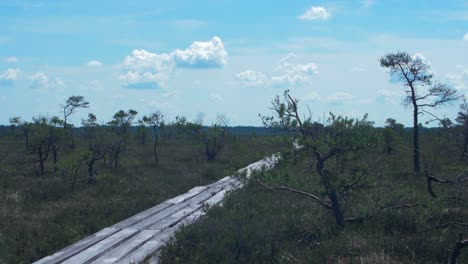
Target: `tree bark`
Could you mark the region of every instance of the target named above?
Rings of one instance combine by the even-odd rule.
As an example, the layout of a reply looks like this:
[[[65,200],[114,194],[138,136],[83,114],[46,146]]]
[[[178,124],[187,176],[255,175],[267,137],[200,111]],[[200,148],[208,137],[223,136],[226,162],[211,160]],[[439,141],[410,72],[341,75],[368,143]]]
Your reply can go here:
[[[411,94],[412,92],[411,98],[413,106],[413,159],[414,171],[416,175],[420,175],[420,169],[419,146],[419,128],[418,119],[419,111],[416,99],[416,96],[414,88],[410,84],[411,90]]]
[[[155,133],[154,151],[153,149],[154,153],[152,154],[154,154],[154,158],[155,160],[156,166],[159,166],[159,161],[157,151],[158,137]]]

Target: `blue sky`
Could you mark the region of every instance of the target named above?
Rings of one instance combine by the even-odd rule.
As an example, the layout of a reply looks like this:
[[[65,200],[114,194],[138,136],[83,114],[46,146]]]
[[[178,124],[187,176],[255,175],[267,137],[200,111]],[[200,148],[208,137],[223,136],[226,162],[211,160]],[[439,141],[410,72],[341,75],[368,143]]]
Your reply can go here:
[[[379,67],[378,59],[387,52],[406,51],[412,54],[421,54],[430,64],[437,79],[450,84],[464,94],[468,92],[468,2],[460,0],[443,1],[403,0],[309,1],[262,1],[207,0],[193,1],[64,0],[36,1],[5,0],[0,3],[0,124],[6,124],[10,116],[22,116],[25,121],[36,115],[60,115],[60,105],[71,95],[84,95],[92,107],[80,111],[72,118],[76,125],[89,112],[94,112],[102,123],[108,121],[117,110],[133,108],[143,115],[158,109],[166,114],[168,120],[173,120],[179,114],[193,120],[200,111],[206,115],[206,123],[212,122],[218,113],[226,114],[232,125],[261,125],[258,113],[268,114],[271,100],[286,89],[308,106],[317,118],[328,112],[356,117],[368,112],[370,120],[381,126],[387,117],[392,117],[407,125],[411,125],[411,111],[402,107],[403,89],[398,83],[391,82],[388,73]],[[436,110],[442,116],[455,117],[457,104]]]

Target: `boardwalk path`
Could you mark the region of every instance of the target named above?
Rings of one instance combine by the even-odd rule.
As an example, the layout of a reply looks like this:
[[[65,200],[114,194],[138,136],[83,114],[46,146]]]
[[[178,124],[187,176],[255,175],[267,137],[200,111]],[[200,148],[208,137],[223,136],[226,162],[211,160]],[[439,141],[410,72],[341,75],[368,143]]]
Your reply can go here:
[[[185,193],[164,202],[104,229],[57,252],[34,263],[36,264],[69,263],[139,263],[148,260],[152,263],[157,263],[157,255],[160,248],[181,226],[189,224],[206,213],[202,210],[203,205],[212,205],[219,204],[227,193],[231,190],[241,187],[242,183],[234,177],[228,176],[209,185],[196,187]],[[273,167],[277,160],[276,156],[273,156],[263,159],[239,170],[239,172],[246,172],[248,177],[252,172],[263,168],[268,169]]]

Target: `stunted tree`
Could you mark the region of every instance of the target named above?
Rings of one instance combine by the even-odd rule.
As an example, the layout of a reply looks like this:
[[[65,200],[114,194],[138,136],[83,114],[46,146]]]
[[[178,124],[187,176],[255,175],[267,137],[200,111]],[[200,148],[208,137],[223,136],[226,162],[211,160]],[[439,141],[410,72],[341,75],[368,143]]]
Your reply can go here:
[[[69,146],[72,150],[74,147],[74,142],[73,135],[71,131],[72,125],[68,123],[68,119],[77,109],[82,108],[89,108],[89,102],[85,100],[83,96],[70,96],[66,101],[64,105],[61,105],[63,112],[64,119],[63,120],[63,124],[66,143],[70,145]]]
[[[24,121],[21,120],[21,117],[11,117],[10,119],[9,117],[9,122],[13,128],[19,128],[21,131],[24,137],[25,143],[25,147],[28,148],[29,146],[29,140],[31,132],[31,123]]]
[[[30,141],[28,147],[29,152],[35,156],[34,162],[39,163],[40,167],[40,174],[44,176],[44,165],[49,156],[51,147],[52,146],[51,141],[52,140],[50,131],[50,127],[45,117],[33,117],[33,122],[31,125],[31,136]]]
[[[347,221],[347,206],[353,203],[348,201],[356,197],[359,191],[368,187],[369,173],[370,164],[367,160],[366,151],[375,146],[376,138],[372,130],[372,123],[368,121],[366,115],[361,119],[355,119],[331,114],[324,124],[312,121],[310,116],[303,119],[299,113],[298,100],[291,97],[287,90],[282,98],[278,96],[272,103],[274,115],[269,117],[262,116],[262,120],[267,127],[281,128],[289,132],[288,137],[292,137],[293,141],[300,147],[293,148],[293,152],[300,152],[302,157],[313,160],[316,175],[320,178],[320,187],[315,195],[312,191],[295,189],[288,186],[278,185],[271,187],[257,179],[257,182],[267,189],[290,192],[307,197],[314,201],[332,213],[337,227],[344,228]]]
[[[112,166],[117,169],[119,157],[122,150],[123,145],[126,140],[128,136],[128,131],[133,123],[133,121],[138,113],[137,111],[131,109],[126,112],[124,110],[120,110],[114,114],[112,121],[108,122],[115,134],[117,138],[113,142],[110,147],[110,165],[114,165]]]
[[[157,167],[159,164],[159,160],[157,151],[159,134],[159,130],[164,124],[164,115],[159,111],[157,111],[152,113],[148,116],[145,115],[140,122],[141,123],[145,124],[151,127],[153,131],[154,142],[153,149],[153,153],[156,165]]]
[[[212,125],[202,132],[202,140],[204,144],[205,148],[205,154],[207,157],[208,161],[214,161],[218,155],[223,149],[228,126],[228,122],[227,118],[223,115],[218,115],[216,123],[212,124]]]
[[[460,97],[455,90],[440,82],[434,81],[433,75],[430,70],[430,65],[419,55],[413,56],[405,52],[388,53],[380,59],[380,66],[389,70],[392,77],[397,79],[402,82],[405,87],[406,96],[402,104],[406,107],[412,106],[413,110],[413,165],[415,174],[419,174],[421,170],[420,162],[419,129],[419,123],[418,119],[420,114],[427,113],[432,115],[427,108],[434,108],[453,101],[460,99]]]
[[[59,132],[59,127],[63,126],[63,120],[62,120],[57,116],[53,116],[49,121],[50,129],[51,143],[51,147],[53,156],[54,172],[58,171],[57,170],[58,155],[58,151],[60,147],[60,143],[63,137],[62,136]]]
[[[384,142],[385,152],[389,154],[393,151],[395,142],[397,137],[402,135],[404,127],[403,124],[399,124],[396,120],[392,118],[388,118],[385,123],[384,130],[383,129]]]
[[[97,119],[95,115],[89,112],[87,119],[83,119],[81,123],[83,127],[83,137],[87,143],[88,147],[88,152],[86,155],[78,155],[77,157],[78,162],[82,156],[87,166],[88,176],[87,180],[88,184],[92,184],[96,183],[97,179],[97,173],[95,169],[95,163],[100,160],[104,158],[108,150],[108,146],[106,143],[106,135],[102,133],[104,132],[98,124]],[[74,177],[72,183],[72,189],[75,183],[76,177]]]

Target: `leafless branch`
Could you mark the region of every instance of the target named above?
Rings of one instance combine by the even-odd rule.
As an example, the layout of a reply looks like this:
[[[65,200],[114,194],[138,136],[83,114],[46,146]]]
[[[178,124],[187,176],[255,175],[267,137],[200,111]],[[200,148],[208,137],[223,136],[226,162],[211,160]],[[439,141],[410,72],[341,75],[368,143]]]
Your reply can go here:
[[[328,203],[319,197],[313,194],[306,192],[298,190],[284,186],[279,186],[279,185],[272,187],[268,186],[257,179],[256,182],[260,185],[266,189],[273,191],[285,191],[294,193],[309,197],[317,202],[322,206],[327,209],[332,209],[331,204]]]

